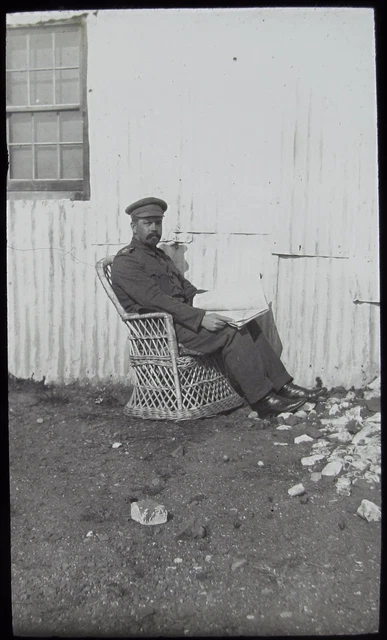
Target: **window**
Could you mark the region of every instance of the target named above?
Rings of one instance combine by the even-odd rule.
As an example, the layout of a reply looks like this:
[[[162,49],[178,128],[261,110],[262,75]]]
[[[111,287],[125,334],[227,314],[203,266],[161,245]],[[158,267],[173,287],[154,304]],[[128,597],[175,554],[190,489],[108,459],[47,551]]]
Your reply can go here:
[[[68,23],[25,28],[9,28],[7,34],[6,62],[7,134],[9,158],[8,191],[22,191],[57,192],[76,199],[89,199],[89,194],[85,54],[83,27],[80,23],[74,24]]]

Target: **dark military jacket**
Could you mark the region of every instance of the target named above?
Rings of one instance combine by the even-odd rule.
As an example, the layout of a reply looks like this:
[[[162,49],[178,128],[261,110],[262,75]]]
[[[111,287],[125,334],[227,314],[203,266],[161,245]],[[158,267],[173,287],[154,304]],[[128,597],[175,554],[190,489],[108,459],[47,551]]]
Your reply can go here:
[[[115,293],[125,311],[135,313],[161,311],[169,312],[177,323],[197,332],[205,314],[204,310],[192,307],[192,300],[198,290],[186,279],[185,279],[169,256],[159,248],[150,248],[134,238],[131,243],[117,253],[112,264],[112,285]]]

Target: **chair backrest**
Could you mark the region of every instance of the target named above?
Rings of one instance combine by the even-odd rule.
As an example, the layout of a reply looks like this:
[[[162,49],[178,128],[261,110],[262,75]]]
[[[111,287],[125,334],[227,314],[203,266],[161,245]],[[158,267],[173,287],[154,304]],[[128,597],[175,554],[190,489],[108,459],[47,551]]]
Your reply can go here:
[[[109,256],[96,263],[96,270],[99,278],[108,296],[113,303],[116,309],[127,328],[129,333],[129,356],[132,362],[138,357],[142,358],[146,356],[156,358],[163,358],[173,356],[175,359],[178,355],[178,347],[172,318],[169,314],[156,312],[143,314],[129,313],[123,308],[114,292],[112,285],[111,272],[111,267],[115,256]]]
[[[97,262],[96,267],[97,273],[100,280],[108,296],[113,303],[116,309],[123,320],[127,314],[124,308],[123,308],[114,292],[112,285],[111,272],[111,267],[115,256],[109,256]]]

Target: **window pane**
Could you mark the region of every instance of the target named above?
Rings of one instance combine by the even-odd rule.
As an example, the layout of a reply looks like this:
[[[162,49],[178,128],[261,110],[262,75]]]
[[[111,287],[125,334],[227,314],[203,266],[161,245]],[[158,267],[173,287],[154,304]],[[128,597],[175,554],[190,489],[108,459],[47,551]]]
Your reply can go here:
[[[15,35],[9,33],[6,40],[6,69],[27,69],[27,39],[26,35]]]
[[[71,70],[56,71],[56,104],[77,104],[80,102],[79,81],[79,69]]]
[[[30,68],[53,67],[53,55],[52,32],[33,32],[30,36]]]
[[[32,149],[30,145],[25,147],[11,147],[9,152],[10,154],[10,179],[32,179]]]
[[[35,147],[35,178],[40,179],[56,179],[58,175],[57,166],[57,149],[56,145],[46,145],[40,146],[41,145]]]
[[[58,139],[58,116],[56,112],[43,112],[41,113],[35,113],[33,117],[34,119],[34,124],[35,142],[47,142],[56,143]]]
[[[55,34],[55,67],[75,66],[79,66],[80,54],[79,56],[80,48],[80,33],[79,29],[72,30],[56,31]]]
[[[27,72],[7,72],[7,85],[6,89],[7,99],[7,104],[14,106],[28,106],[27,74]]]
[[[60,142],[83,142],[83,120],[82,116],[80,112],[60,112]]]
[[[30,72],[30,87],[31,105],[42,105],[53,104],[53,75],[51,71],[39,71],[33,72]]]
[[[83,149],[81,145],[61,145],[61,178],[66,179],[79,179],[83,178]]]
[[[31,115],[24,113],[12,114],[9,117],[9,141],[12,143],[31,143],[32,139],[31,120]]]

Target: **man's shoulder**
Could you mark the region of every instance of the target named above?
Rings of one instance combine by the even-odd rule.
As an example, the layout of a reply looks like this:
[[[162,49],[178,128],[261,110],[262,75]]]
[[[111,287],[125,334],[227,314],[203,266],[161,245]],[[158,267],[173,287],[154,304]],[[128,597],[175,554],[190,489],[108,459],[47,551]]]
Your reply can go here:
[[[127,256],[132,254],[136,251],[136,247],[130,244],[120,249],[117,253],[115,257],[116,258],[120,257],[121,256]]]

